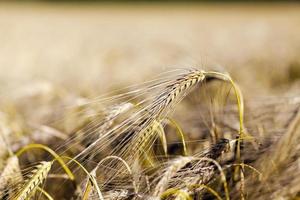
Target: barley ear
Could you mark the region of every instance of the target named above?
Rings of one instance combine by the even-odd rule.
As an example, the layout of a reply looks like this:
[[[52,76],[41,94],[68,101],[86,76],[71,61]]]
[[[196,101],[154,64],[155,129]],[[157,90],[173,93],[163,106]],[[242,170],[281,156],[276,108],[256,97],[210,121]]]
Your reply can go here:
[[[32,170],[32,175],[28,178],[30,179],[25,180],[25,183],[21,189],[21,190],[16,193],[17,194],[14,200],[24,200],[29,198],[37,189],[39,185],[43,183],[43,182],[47,177],[48,173],[50,170],[53,163],[51,160],[51,162],[47,162],[43,161],[38,166],[37,164],[36,169]]]

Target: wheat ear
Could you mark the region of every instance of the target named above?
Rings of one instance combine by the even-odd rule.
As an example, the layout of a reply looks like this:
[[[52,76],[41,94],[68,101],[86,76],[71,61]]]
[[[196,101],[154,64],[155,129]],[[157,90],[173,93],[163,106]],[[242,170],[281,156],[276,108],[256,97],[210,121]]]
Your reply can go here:
[[[150,142],[153,137],[151,127],[156,120],[165,118],[171,108],[181,101],[191,90],[193,88],[198,84],[205,80],[216,79],[224,81],[229,83],[233,86],[237,101],[237,105],[239,113],[239,120],[240,128],[239,135],[242,139],[244,135],[243,116],[244,112],[243,99],[242,95],[238,87],[229,75],[217,72],[205,71],[201,70],[193,69],[182,75],[181,75],[175,80],[169,83],[152,102],[145,110],[148,115],[148,119],[142,120],[137,127],[139,128],[135,131],[137,135],[133,143],[134,145],[130,144],[134,152],[136,149],[140,149],[145,146],[140,144]],[[238,163],[240,163],[240,149],[238,148],[237,157],[238,157]],[[241,146],[238,143],[238,147]]]
[[[53,163],[52,161],[50,162],[46,162],[44,161],[35,167],[37,168],[31,171],[32,175],[28,178],[30,179],[25,180],[25,183],[21,190],[18,193],[17,191],[17,196],[13,199],[16,200],[24,200],[30,197],[33,192],[37,190],[38,186],[43,183],[43,182],[46,178],[50,170]]]
[[[140,120],[135,131],[134,135],[134,139],[130,145],[133,151],[128,151],[129,155],[134,157],[136,152],[144,151],[145,144],[153,142],[153,140],[157,135],[153,133],[156,128],[152,128],[156,126],[159,119],[164,119],[168,112],[171,107],[175,105],[196,85],[201,82],[205,79],[204,71],[196,70],[190,70],[189,72],[180,76],[173,81],[172,81],[165,87],[162,90],[144,110],[146,114],[144,119],[138,119]]]

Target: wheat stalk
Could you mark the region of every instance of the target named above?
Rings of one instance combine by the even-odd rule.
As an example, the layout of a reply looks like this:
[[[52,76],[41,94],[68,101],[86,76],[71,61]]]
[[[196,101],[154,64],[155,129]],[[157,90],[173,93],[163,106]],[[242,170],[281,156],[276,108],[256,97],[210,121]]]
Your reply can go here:
[[[33,192],[37,189],[39,185],[43,183],[43,182],[46,178],[50,170],[53,163],[52,161],[50,162],[46,162],[44,161],[35,167],[37,168],[31,171],[32,175],[28,177],[30,178],[26,180],[25,179],[25,183],[21,190],[18,193],[17,191],[17,196],[13,199],[16,200],[24,200],[30,197]]]
[[[47,152],[53,156],[56,161],[60,164],[68,176],[69,176],[70,180],[74,180],[75,178],[75,177],[71,171],[59,155],[54,151],[50,148],[42,144],[29,144],[23,147],[19,150],[16,152],[16,156],[20,156],[27,151],[33,149],[38,148],[36,149],[41,149]]]
[[[103,197],[99,187],[96,180],[96,175],[95,171],[92,171],[90,174],[85,167],[81,165],[82,164],[75,159],[67,156],[63,156],[60,158],[64,158],[67,159],[76,164],[84,171],[87,176],[87,178],[84,182],[84,187],[85,187],[83,195],[82,200],[86,200],[89,199],[90,195],[91,192],[93,187],[95,188],[97,193],[98,197],[99,200],[103,200]]]
[[[189,188],[190,188],[189,190],[193,189],[194,190],[198,188],[203,188],[207,190],[209,192],[216,197],[217,200],[222,200],[222,198],[220,196],[215,190],[208,186],[203,184],[193,184],[195,185],[190,185]]]
[[[192,200],[192,199],[189,194],[189,193],[183,190],[182,190],[175,188],[171,188],[167,190],[160,196],[160,199],[164,199],[169,198],[167,197],[174,195],[172,196],[176,195],[176,199],[181,200]]]
[[[134,179],[132,171],[130,167],[126,161],[119,157],[115,156],[108,156],[106,157],[100,161],[97,165],[92,171],[91,173],[95,174],[95,177],[97,177],[97,171],[100,166],[105,162],[110,159],[119,161],[120,162],[123,164],[128,172],[132,177],[132,185],[135,193],[137,194],[138,190],[137,189],[137,185]]]

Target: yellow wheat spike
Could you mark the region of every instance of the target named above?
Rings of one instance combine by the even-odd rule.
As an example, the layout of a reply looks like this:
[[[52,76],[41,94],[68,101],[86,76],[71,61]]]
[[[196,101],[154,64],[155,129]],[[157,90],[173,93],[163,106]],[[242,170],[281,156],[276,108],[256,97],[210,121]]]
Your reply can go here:
[[[30,179],[25,180],[25,184],[24,185],[18,193],[17,191],[17,196],[13,199],[16,200],[23,200],[28,199],[31,195],[46,178],[51,168],[53,162],[47,162],[43,161],[32,171],[32,175],[28,178]]]

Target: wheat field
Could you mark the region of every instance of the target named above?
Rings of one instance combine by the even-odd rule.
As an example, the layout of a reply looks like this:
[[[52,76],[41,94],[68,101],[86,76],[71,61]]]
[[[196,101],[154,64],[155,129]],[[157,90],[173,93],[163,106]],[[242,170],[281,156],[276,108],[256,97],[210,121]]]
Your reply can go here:
[[[256,199],[295,200],[300,198],[300,4],[294,3],[146,3],[104,3],[0,2],[0,194],[0,199],[24,200],[29,199],[79,199],[83,200],[168,199],[184,200],[199,199]]]

